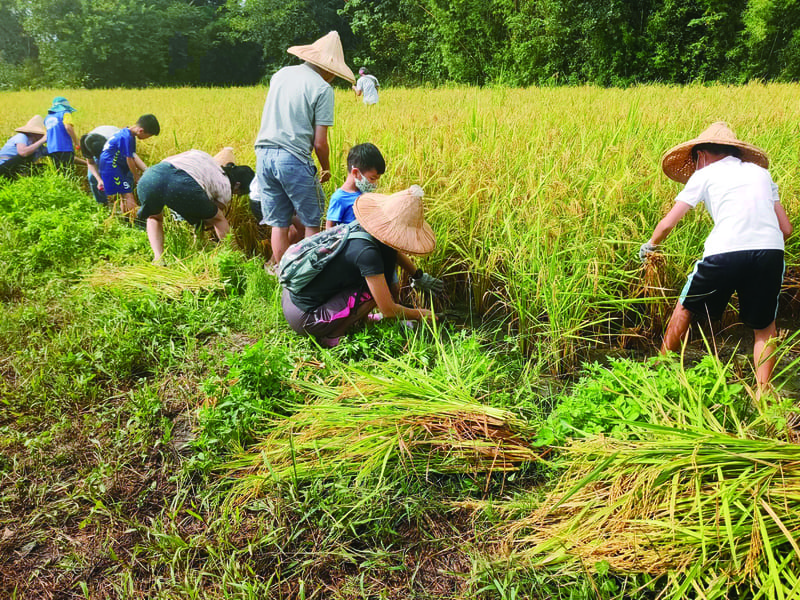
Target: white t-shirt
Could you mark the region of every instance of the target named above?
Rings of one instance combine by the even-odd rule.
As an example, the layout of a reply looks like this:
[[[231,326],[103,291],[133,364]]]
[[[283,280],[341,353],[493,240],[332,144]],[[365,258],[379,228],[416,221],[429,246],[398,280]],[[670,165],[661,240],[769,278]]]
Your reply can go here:
[[[773,204],[779,201],[778,189],[767,170],[753,163],[743,162],[737,158],[729,156],[696,171],[690,178],[685,187],[675,199],[694,207],[700,202],[704,203],[714,222],[714,227],[705,242],[703,257],[729,252],[748,250],[784,249],[784,242]]]
[[[98,134],[107,139],[109,139],[115,135],[120,131],[120,128],[113,126],[99,126],[89,132],[89,135],[94,134]]]
[[[356,85],[356,89],[362,91],[364,104],[376,104],[378,101],[378,95],[377,88],[379,85],[377,78],[371,75],[364,75],[359,78]]]

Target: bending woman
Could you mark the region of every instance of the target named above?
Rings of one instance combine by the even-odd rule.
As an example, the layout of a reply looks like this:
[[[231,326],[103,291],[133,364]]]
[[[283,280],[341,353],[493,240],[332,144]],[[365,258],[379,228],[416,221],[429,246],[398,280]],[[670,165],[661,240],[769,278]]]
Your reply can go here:
[[[37,114],[25,125],[16,129],[16,134],[10,138],[0,150],[0,177],[13,178],[29,169],[30,165],[39,158],[47,155],[46,142],[46,131],[42,117]]]
[[[421,188],[415,186],[407,190],[388,196],[382,194],[364,193],[355,200],[354,211],[358,224],[353,231],[366,231],[368,239],[350,235],[342,249],[300,293],[295,294],[283,289],[282,304],[284,315],[293,330],[301,334],[314,336],[321,345],[334,346],[348,329],[365,318],[377,306],[384,318],[396,318],[419,321],[433,316],[429,310],[404,307],[396,302],[390,289],[397,264],[398,251],[413,255],[427,255],[435,249],[435,237],[430,227],[424,220]]]

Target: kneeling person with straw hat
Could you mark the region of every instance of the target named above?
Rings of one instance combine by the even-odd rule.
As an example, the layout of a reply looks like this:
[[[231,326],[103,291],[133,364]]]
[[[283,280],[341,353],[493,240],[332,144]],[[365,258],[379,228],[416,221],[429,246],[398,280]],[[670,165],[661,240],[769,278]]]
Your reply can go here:
[[[356,199],[354,207],[358,225],[350,225],[359,235],[350,234],[340,251],[323,267],[322,271],[297,293],[283,289],[282,304],[284,315],[293,330],[299,333],[314,336],[321,345],[335,346],[343,334],[356,323],[366,318],[377,305],[384,318],[397,318],[418,321],[433,316],[430,310],[404,307],[396,302],[390,289],[397,263],[398,254],[427,255],[435,249],[435,236],[424,218],[421,187],[413,187],[389,196],[367,192]]]
[[[40,115],[35,115],[29,122],[15,130],[16,134],[10,138],[0,150],[0,177],[14,178],[28,167],[33,162],[39,158],[47,155],[46,142],[46,131],[43,119]]]
[[[189,223],[196,226],[204,223],[214,228],[218,238],[222,240],[229,233],[229,225],[222,211],[230,202],[233,194],[246,194],[255,173],[249,166],[235,166],[232,149],[226,147],[214,157],[200,150],[190,150],[168,158],[144,172],[137,187],[141,204],[137,217],[141,220],[146,219],[146,228],[150,244],[154,254],[154,262],[159,261],[164,251],[163,210],[165,206],[173,210]]]
[[[739,140],[724,122],[716,122],[696,138],[672,148],[662,158],[662,168],[668,177],[686,185],[670,211],[657,225],[649,241],[641,246],[639,256],[643,262],[652,254],[687,212],[703,201],[714,222],[714,227],[706,240],[702,259],[697,262],[682,291],[668,325],[661,351],[678,351],[694,317],[720,318],[733,292],[738,294],[741,321],[755,331],[754,361],[759,389],[769,383],[775,362],[773,340],[776,334],[775,319],[784,270],[784,240],[792,233],[792,226],[779,199],[777,187],[767,170],[769,160],[763,150]]]
[[[287,52],[305,60],[301,65],[284,67],[272,76],[255,144],[259,185],[263,198],[264,220],[272,227],[271,240],[274,261],[278,263],[289,245],[288,238],[292,218],[295,213],[304,227],[303,236],[308,237],[319,232],[321,216],[327,200],[320,184],[330,179],[329,149],[326,130],[334,124],[334,92],[330,84],[337,76],[354,84],[354,75],[345,62],[341,43],[337,33],[333,31],[310,45],[290,47]],[[316,154],[322,171],[318,178],[311,151]]]

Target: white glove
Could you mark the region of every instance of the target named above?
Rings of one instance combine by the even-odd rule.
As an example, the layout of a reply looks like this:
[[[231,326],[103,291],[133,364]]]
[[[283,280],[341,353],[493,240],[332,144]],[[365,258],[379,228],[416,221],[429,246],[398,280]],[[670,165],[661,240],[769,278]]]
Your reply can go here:
[[[648,242],[643,243],[639,250],[638,255],[640,262],[645,263],[648,256],[659,251],[660,246],[656,244],[652,244]]]

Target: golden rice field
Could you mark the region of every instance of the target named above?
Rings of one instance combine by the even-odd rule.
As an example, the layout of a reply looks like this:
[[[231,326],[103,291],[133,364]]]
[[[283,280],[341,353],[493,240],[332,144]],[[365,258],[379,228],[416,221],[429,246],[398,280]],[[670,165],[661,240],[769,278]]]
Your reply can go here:
[[[622,90],[595,88],[491,89],[459,88],[382,90],[379,106],[367,108],[348,91],[336,90],[336,124],[330,131],[332,179],[325,190],[330,194],[345,178],[345,155],[353,143],[375,142],[388,160],[380,191],[392,192],[418,182],[426,189],[428,217],[437,234],[438,248],[424,263],[430,271],[448,277],[449,304],[498,317],[543,370],[560,373],[572,367],[588,347],[615,344],[651,347],[659,338],[667,312],[711,225],[701,209],[689,215],[664,245],[666,261],[648,271],[639,265],[635,254],[681,187],[660,172],[660,157],[670,146],[695,136],[714,120],[727,120],[739,137],[766,149],[790,219],[797,213],[800,104],[797,84],[754,84],[746,86],[648,86]],[[162,125],[161,136],[139,143],[139,153],[148,164],[192,147],[214,153],[224,145],[234,146],[238,160],[254,165],[253,141],[259,125],[266,87],[228,89],[54,90],[3,93],[0,124],[6,136],[36,113],[44,114],[53,95],[64,94],[78,110],[73,116],[79,135],[100,124],[129,125],[144,112],[155,112]],[[787,266],[797,266],[797,235],[788,243]]]

